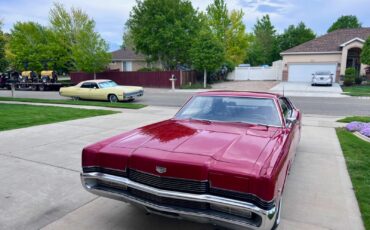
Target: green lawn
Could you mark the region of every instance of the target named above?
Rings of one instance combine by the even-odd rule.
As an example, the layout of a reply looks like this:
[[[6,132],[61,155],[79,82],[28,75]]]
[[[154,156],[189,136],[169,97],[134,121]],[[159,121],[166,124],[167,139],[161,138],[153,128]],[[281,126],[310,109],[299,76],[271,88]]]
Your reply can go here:
[[[352,117],[347,117],[343,119],[338,120],[338,122],[348,123],[353,121],[364,122],[370,122],[370,116],[350,116]]]
[[[343,128],[338,128],[337,133],[346,161],[347,168],[349,172],[360,209],[365,226],[366,229],[370,229],[370,143],[362,140],[357,137]]]
[[[370,96],[370,84],[366,84],[368,85],[360,85],[348,86],[343,86],[342,89],[344,93],[353,96]]]
[[[57,122],[70,120],[91,117],[96,116],[113,114],[119,112],[107,110],[93,110],[74,108],[70,108],[51,106],[36,106],[32,105],[12,104],[0,104],[0,131],[26,127]]]
[[[80,100],[76,101],[72,100],[52,99],[45,99],[25,98],[18,98],[4,97],[0,97],[0,101],[9,101],[28,102],[39,103],[60,104],[76,105],[95,106],[103,107],[118,108],[135,109],[139,109],[144,107],[147,105],[133,103],[125,102],[124,103],[120,102],[115,103],[96,101],[86,101]]]

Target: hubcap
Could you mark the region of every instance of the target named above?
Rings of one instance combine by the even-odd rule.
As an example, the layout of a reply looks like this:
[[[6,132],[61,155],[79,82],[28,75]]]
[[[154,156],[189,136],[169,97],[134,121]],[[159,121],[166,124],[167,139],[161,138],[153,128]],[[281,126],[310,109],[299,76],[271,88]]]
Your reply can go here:
[[[111,95],[110,98],[110,102],[117,102],[117,97],[115,95]]]

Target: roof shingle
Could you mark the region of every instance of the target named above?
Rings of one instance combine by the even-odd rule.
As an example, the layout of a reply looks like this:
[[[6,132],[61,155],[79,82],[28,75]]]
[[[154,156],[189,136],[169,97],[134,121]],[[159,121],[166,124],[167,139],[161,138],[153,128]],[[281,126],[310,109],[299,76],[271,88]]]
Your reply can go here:
[[[146,60],[146,59],[145,55],[138,53],[137,53],[133,50],[129,48],[123,48],[112,52],[111,52],[113,61],[114,60]]]
[[[282,54],[286,53],[305,52],[328,52],[341,51],[340,45],[355,38],[359,38],[365,41],[370,35],[370,28],[358,28],[356,29],[339,29],[319,37],[299,45],[289,49],[282,52]]]

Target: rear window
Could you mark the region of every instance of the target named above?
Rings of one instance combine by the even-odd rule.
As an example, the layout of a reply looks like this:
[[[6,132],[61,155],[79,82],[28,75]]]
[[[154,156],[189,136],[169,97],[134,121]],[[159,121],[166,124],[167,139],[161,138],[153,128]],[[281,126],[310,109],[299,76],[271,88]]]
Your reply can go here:
[[[263,98],[240,97],[220,96],[196,96],[180,110],[176,117],[179,119],[195,119],[226,122],[238,122],[276,126],[281,126],[279,114],[273,99]]]

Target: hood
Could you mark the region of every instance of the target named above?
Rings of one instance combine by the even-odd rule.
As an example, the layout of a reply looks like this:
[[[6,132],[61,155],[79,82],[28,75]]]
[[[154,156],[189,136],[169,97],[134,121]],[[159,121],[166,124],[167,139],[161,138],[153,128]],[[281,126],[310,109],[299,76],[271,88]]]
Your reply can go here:
[[[108,155],[118,156],[121,155],[125,156],[125,165],[119,168],[125,167],[159,175],[156,171],[157,166],[167,167],[166,176],[176,177],[201,180],[208,178],[208,173],[214,166],[221,165],[215,162],[221,163],[230,169],[240,166],[243,172],[249,174],[254,170],[254,165],[261,155],[266,146],[274,137],[280,133],[279,128],[241,124],[236,124],[211,122],[205,122],[193,120],[175,120],[173,119],[143,127],[122,138],[117,139],[99,151]],[[118,162],[123,160],[115,160]]]

